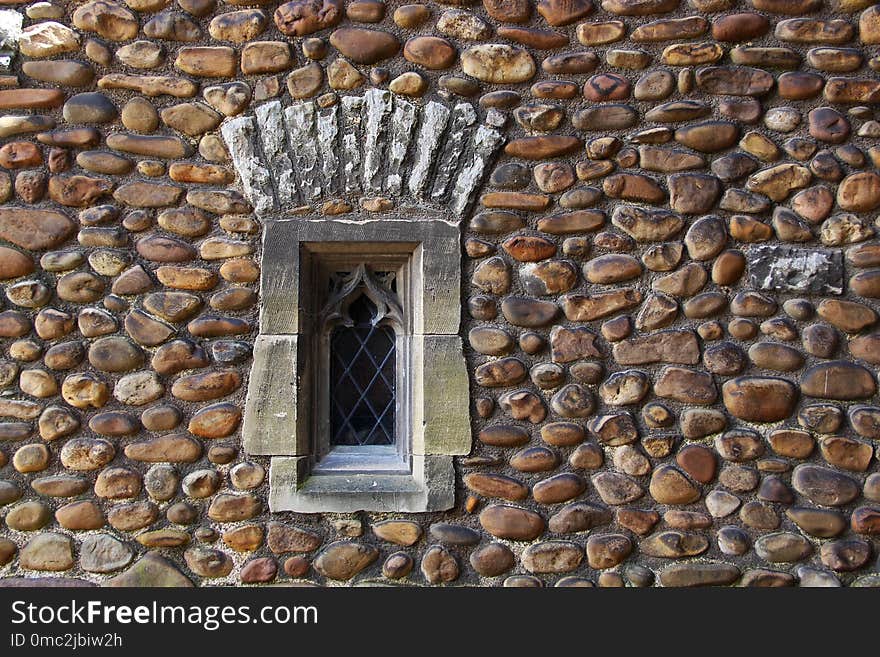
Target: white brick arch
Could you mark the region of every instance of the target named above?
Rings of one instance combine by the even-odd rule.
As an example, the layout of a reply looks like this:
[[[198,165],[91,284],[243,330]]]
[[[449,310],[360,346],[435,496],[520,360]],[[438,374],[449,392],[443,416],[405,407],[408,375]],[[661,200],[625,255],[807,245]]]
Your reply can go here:
[[[376,196],[385,196],[415,205],[446,210],[460,218],[472,202],[489,165],[504,141],[502,113],[490,109],[480,122],[478,109],[468,102],[448,104],[432,99],[420,104],[375,87],[360,95],[343,95],[335,105],[323,109],[314,101],[300,101],[284,107],[278,99],[257,106],[253,115],[226,120],[220,130],[240,179],[243,192],[259,216],[273,215],[322,200]]]

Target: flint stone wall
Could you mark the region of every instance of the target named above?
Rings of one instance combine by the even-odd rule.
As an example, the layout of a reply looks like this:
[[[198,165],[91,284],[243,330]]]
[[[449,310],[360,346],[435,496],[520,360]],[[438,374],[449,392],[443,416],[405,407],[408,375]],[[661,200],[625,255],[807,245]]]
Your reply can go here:
[[[271,1],[155,0],[10,2],[0,12],[0,406],[0,585],[196,585],[289,583],[517,586],[877,585],[880,521],[878,346],[880,162],[880,6],[865,0],[524,0],[410,4],[373,0]],[[279,218],[418,219],[439,213],[462,226],[462,326],[471,376],[473,451],[456,459],[456,508],[443,514],[269,514],[268,459],[243,451],[239,428],[258,320],[262,225]]]

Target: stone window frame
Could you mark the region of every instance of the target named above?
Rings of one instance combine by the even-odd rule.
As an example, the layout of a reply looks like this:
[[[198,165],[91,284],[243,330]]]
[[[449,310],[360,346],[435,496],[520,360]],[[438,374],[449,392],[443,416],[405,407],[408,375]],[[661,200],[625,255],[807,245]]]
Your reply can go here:
[[[455,478],[453,456],[467,454],[471,451],[470,386],[460,333],[461,256],[459,224],[437,216],[413,219],[360,218],[338,218],[266,220],[263,233],[260,328],[254,347],[253,366],[249,378],[242,432],[243,447],[247,454],[269,456],[269,507],[271,512],[288,511],[304,513],[378,511],[415,513],[448,510],[455,505]],[[309,290],[304,288],[302,249],[309,243],[335,244],[356,254],[360,248],[385,244],[411,245],[411,292],[410,377],[409,442],[412,468],[409,472],[395,473],[338,471],[313,473],[315,442],[310,434],[314,390],[307,393],[309,354],[305,353],[302,314]],[[294,367],[278,367],[279,362],[291,362]]]

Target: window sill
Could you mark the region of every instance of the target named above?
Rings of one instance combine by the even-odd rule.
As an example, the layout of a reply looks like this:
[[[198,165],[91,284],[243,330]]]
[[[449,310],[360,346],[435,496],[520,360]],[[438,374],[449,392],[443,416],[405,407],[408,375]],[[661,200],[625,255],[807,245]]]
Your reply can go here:
[[[386,512],[421,512],[447,510],[454,505],[454,471],[451,457],[439,456],[412,456],[412,471],[404,473],[304,471],[307,459],[295,457],[273,457],[270,467],[270,510],[307,513],[371,511]]]
[[[395,446],[370,446],[358,447],[336,446],[311,469],[312,475],[324,477],[336,475],[347,475],[367,473],[374,474],[407,475],[411,473],[409,459],[405,460]]]

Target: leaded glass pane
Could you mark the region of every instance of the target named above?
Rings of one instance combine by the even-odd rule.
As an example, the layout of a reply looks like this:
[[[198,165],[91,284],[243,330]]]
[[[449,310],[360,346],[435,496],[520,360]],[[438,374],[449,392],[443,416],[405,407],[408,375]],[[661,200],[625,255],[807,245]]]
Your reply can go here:
[[[330,392],[331,446],[393,445],[395,441],[395,397],[396,343],[394,330],[388,326],[372,324],[377,311],[371,300],[361,293],[347,308],[352,326],[338,326],[332,330],[330,338]]]

